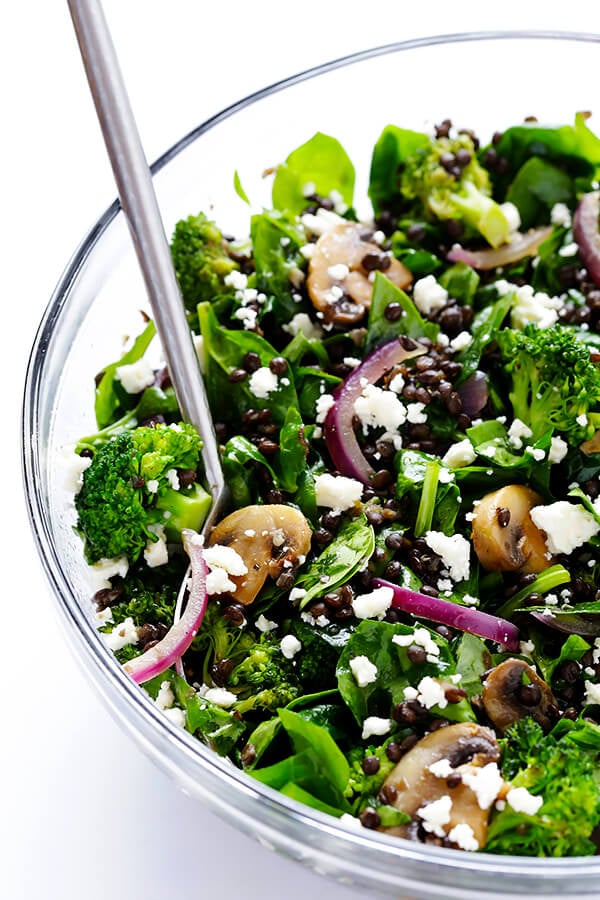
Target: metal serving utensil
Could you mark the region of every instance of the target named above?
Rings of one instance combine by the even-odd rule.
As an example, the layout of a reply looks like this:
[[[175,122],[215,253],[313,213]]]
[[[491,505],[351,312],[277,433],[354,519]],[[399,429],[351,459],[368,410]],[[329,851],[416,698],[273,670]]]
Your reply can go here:
[[[227,501],[227,489],[224,481],[218,446],[203,381],[174,270],[172,260],[151,177],[106,20],[99,0],[67,0],[99,121],[113,171],[122,208],[126,217],[145,284],[157,331],[183,419],[196,427],[203,441],[202,457],[209,490],[213,501],[202,531],[205,536],[215,523]]]

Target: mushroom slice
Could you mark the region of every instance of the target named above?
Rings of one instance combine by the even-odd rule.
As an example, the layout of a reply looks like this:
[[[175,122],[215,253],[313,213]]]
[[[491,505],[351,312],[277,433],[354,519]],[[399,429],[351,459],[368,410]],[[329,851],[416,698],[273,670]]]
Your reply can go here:
[[[411,839],[418,839],[419,810],[447,795],[451,798],[449,821],[443,825],[447,835],[455,825],[469,824],[480,847],[485,846],[489,811],[495,796],[482,808],[475,791],[461,779],[468,773],[468,777],[487,764],[496,763],[500,757],[500,749],[492,730],[474,723],[461,723],[443,727],[430,733],[416,743],[405,755],[391,772],[384,783],[384,790],[388,786],[388,796],[393,796],[392,805],[411,816],[412,821],[406,825],[380,829],[390,834]],[[436,763],[441,763],[437,773],[430,768]]]
[[[525,573],[539,573],[552,565],[553,559],[548,552],[543,533],[532,521],[530,512],[533,507],[543,502],[542,497],[525,485],[508,485],[483,497],[475,507],[472,522],[472,538],[475,551],[483,567],[488,570],[498,571],[519,571]]]
[[[531,716],[546,732],[555,724],[558,709],[556,701],[549,685],[523,660],[510,658],[491,670],[483,684],[482,699],[487,715],[497,729],[503,733],[510,725],[523,718]]]
[[[229,576],[237,586],[234,594],[235,600],[244,605],[251,604],[269,576],[276,579],[285,570],[293,571],[310,549],[311,539],[311,529],[304,515],[296,508],[280,504],[267,505],[255,505],[242,508],[232,513],[216,525],[210,535],[209,546],[220,545],[232,548],[241,556],[248,570],[247,574],[239,576]]]
[[[322,313],[326,322],[347,326],[360,321],[370,306],[373,284],[369,277],[377,269],[383,272],[394,284],[403,289],[409,286],[412,281],[412,274],[405,266],[382,250],[378,245],[365,238],[365,227],[355,222],[344,222],[325,232],[317,241],[309,265],[307,284],[309,294],[315,308]]]

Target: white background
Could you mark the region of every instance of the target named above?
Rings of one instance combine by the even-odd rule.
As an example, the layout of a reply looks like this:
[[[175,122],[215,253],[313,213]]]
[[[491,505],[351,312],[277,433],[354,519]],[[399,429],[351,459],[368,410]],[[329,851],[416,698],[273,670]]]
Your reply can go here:
[[[21,488],[18,429],[24,371],[35,329],[54,286],[74,247],[115,194],[65,3],[56,0],[3,0],[0,15],[0,226],[2,382],[0,560],[2,567],[0,598],[0,895],[7,900],[100,900],[152,900],[234,896],[299,900],[314,892],[327,892],[328,900],[357,900],[361,893],[329,883],[258,846],[183,796],[119,730],[78,669],[59,629],[52,598],[30,537]],[[588,0],[564,2],[386,2],[313,2],[225,2],[217,0],[106,0],[105,7],[148,157],[154,159],[191,128],[241,96],[309,66],[363,48],[415,36],[481,29],[541,28],[600,32],[600,7]],[[536,90],[543,87],[544,73],[528,71],[527,60],[506,60],[523,68],[523,86],[534,111]],[[452,74],[439,73],[441,87]],[[454,90],[469,91],[469,85],[455,85]]]

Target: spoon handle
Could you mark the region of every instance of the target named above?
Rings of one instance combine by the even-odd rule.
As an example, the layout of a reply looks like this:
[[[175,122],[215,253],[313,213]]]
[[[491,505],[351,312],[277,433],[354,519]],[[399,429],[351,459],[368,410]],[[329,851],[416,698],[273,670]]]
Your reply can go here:
[[[203,464],[214,503],[202,531],[210,529],[224,500],[225,488],[219,453],[205,390],[177,282],[152,180],[103,10],[98,0],[67,0],[100,125],[113,171],[122,208],[126,217],[145,284],[157,330],[183,418],[197,428],[203,440]]]

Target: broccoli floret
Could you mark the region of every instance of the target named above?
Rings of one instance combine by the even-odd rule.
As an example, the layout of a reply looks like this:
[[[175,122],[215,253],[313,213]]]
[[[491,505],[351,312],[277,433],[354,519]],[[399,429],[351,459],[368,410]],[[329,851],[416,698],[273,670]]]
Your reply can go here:
[[[185,307],[190,311],[194,311],[198,303],[205,301],[211,302],[218,297],[229,295],[233,296],[233,290],[224,283],[225,276],[240,268],[228,253],[228,244],[218,226],[203,213],[181,220],[176,224],[171,243],[171,252]]]
[[[297,657],[297,674],[307,693],[316,692],[337,687],[336,669],[341,651],[351,635],[350,630],[331,624],[321,628],[309,624],[300,619],[296,619],[286,625],[288,631],[294,634],[300,641],[302,645],[302,652]]]
[[[82,488],[75,500],[78,517],[77,527],[85,541],[84,550],[88,562],[125,555],[131,564],[137,560],[149,541],[159,540],[158,533],[164,527],[166,536],[173,541],[179,541],[182,528],[199,529],[210,506],[210,497],[195,480],[190,487],[180,487],[177,471],[196,472],[202,443],[196,431],[191,425],[140,427],[117,435],[96,452],[89,467],[84,471]]]
[[[408,157],[401,178],[401,191],[405,198],[416,201],[414,212],[416,216],[430,221],[451,219],[461,221],[472,233],[481,234],[494,248],[508,241],[511,229],[510,224],[500,205],[493,200],[489,175],[477,160],[472,139],[466,133],[453,137],[431,138],[428,145],[419,147]]]
[[[163,625],[168,627],[172,624],[175,606],[186,564],[181,558],[170,560],[167,564],[157,569],[153,569],[140,562],[129,570],[126,578],[114,577],[111,582],[113,591],[119,592],[119,598],[110,605],[112,621],[109,630],[131,617],[136,625]]]
[[[295,670],[294,663],[283,655],[279,641],[267,633],[262,635],[239,664],[235,666],[228,680],[228,686],[239,698],[234,708],[241,713],[246,713],[258,707],[273,710],[284,706],[301,695],[302,691]]]
[[[491,820],[485,851],[505,854],[557,857],[591,855],[597,851],[590,837],[593,830],[600,821],[600,797],[594,774],[594,762],[592,754],[572,743],[556,739],[550,735],[544,736],[541,727],[529,720],[522,720],[506,731],[503,771],[504,777],[509,777],[513,787],[525,787],[532,795],[543,797],[543,803],[537,813],[530,815],[514,811],[509,804]]]
[[[509,397],[515,417],[525,423],[533,431],[532,442],[536,441],[552,428],[561,433],[569,444],[577,446],[594,434],[600,417],[593,410],[600,400],[600,368],[590,360],[590,348],[576,339],[572,331],[559,325],[541,330],[533,325],[528,325],[522,330],[502,329],[497,336],[505,370],[511,378]]]

